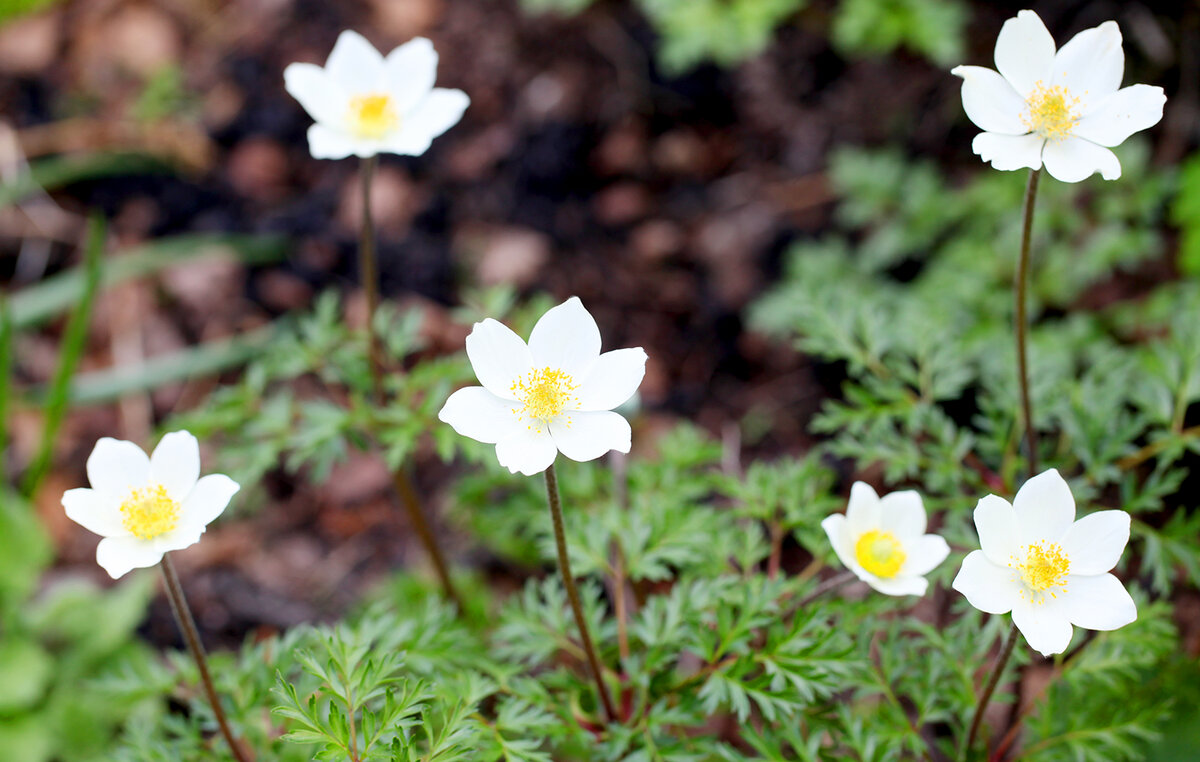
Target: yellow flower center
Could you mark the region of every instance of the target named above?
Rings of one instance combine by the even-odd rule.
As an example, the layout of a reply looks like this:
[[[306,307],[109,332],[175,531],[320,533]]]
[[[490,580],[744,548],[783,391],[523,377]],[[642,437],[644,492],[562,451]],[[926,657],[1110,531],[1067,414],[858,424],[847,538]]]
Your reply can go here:
[[[390,96],[383,94],[371,94],[352,97],[350,104],[348,118],[349,128],[352,133],[361,138],[378,139],[395,130],[400,122]]]
[[[180,518],[180,504],[169,496],[162,485],[133,490],[120,507],[123,526],[136,537],[145,540],[152,539],[176,528]]]
[[[571,375],[561,370],[545,367],[539,369],[535,369],[514,381],[510,390],[522,407],[514,410],[520,419],[531,419],[530,428],[536,420],[546,422],[559,416],[567,409],[577,409],[579,401],[574,393],[578,386]]]
[[[1016,570],[1025,589],[1029,591],[1033,602],[1042,603],[1047,592],[1052,597],[1057,597],[1057,592],[1066,589],[1067,576],[1070,568],[1069,559],[1062,547],[1056,543],[1040,542],[1024,546],[1022,557],[1013,556],[1009,566]]]
[[[1076,108],[1081,100],[1077,97],[1073,98],[1065,87],[1058,85],[1047,87],[1039,80],[1033,90],[1026,98],[1028,113],[1021,116],[1022,120],[1028,129],[1049,140],[1058,141],[1070,136],[1080,117]]]
[[[891,532],[871,530],[861,535],[855,545],[855,556],[860,565],[867,571],[876,576],[885,579],[895,577],[902,567],[906,559],[906,555],[901,544]]]

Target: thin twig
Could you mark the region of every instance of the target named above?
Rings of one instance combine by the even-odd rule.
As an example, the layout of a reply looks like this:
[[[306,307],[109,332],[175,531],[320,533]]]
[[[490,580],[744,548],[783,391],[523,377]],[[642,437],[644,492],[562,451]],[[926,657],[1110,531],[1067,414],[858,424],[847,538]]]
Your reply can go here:
[[[1001,653],[994,666],[992,672],[976,707],[965,745],[961,749],[960,759],[966,760],[975,741],[986,708],[989,703],[1014,648],[1018,631],[1017,626],[1013,622],[1004,642]]]
[[[1034,426],[1030,395],[1027,353],[1027,298],[1031,235],[1040,168],[1030,172],[1024,199],[1022,237],[1015,292],[1016,311],[1015,324],[1019,386],[1027,452],[1028,470],[1030,479],[1038,473],[1036,432]]]

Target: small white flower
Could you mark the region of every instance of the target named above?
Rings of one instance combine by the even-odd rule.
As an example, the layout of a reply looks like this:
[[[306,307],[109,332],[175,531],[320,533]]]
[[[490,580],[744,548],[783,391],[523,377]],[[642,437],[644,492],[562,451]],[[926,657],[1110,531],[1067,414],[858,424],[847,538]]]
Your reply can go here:
[[[1025,9],[1004,23],[995,47],[996,71],[978,66],[958,66],[951,72],[963,79],[962,100],[969,119],[984,131],[973,140],[973,151],[998,170],[1039,169],[1044,165],[1048,173],[1062,182],[1078,182],[1099,171],[1105,180],[1120,178],[1121,165],[1111,149],[1136,132],[1151,127],[1161,119],[1166,98],[1161,87],[1140,84],[1120,89],[1124,65],[1121,31],[1114,20],[1078,34],[1056,52],[1054,40],[1037,14]]]
[[[938,566],[949,555],[949,547],[941,536],[926,533],[926,515],[920,495],[912,490],[890,493],[881,499],[872,487],[863,482],[854,482],[846,513],[827,516],[821,524],[841,562],[860,579],[879,592],[889,595],[924,595],[928,583],[924,576]]]
[[[1104,510],[1075,521],[1075,502],[1066,481],[1052,468],[1024,483],[1012,503],[992,494],[981,499],[973,514],[982,549],[968,553],[951,587],[962,593],[975,608],[994,614],[1012,612],[1013,620],[1032,648],[1047,656],[1065,651],[1073,634],[1072,625],[1094,630],[1114,630],[1136,620],[1136,606],[1119,580],[1108,572],[1116,565],[1130,536],[1130,515],[1122,510]]]
[[[183,549],[197,542],[209,523],[222,513],[240,486],[227,476],[216,474],[199,478],[200,460],[197,439],[187,431],[177,431],[164,436],[149,458],[135,443],[105,437],[97,442],[86,464],[90,487],[65,491],[62,500],[67,516],[90,531],[104,537],[97,549],[97,561],[115,580],[135,568],[149,567],[159,562],[165,552]]]
[[[643,379],[647,357],[642,348],[629,348],[600,353],[601,337],[596,322],[576,296],[543,314],[533,329],[528,345],[510,329],[492,318],[475,324],[465,343],[467,353],[481,386],[463,388],[451,395],[439,413],[439,419],[451,425],[460,434],[496,446],[497,460],[511,471],[531,475],[546,470],[559,452],[579,462],[594,460],[613,449],[628,454],[631,444],[631,427],[624,417],[611,411],[632,397]]]
[[[418,37],[393,50],[386,58],[358,33],[348,30],[341,33],[324,67],[306,63],[291,63],[284,71],[285,87],[315,121],[307,135],[312,156],[319,159],[338,159],[353,155],[364,158],[383,153],[418,156],[426,151],[434,139],[459,121],[470,100],[461,90],[434,88],[438,56],[430,40]]]

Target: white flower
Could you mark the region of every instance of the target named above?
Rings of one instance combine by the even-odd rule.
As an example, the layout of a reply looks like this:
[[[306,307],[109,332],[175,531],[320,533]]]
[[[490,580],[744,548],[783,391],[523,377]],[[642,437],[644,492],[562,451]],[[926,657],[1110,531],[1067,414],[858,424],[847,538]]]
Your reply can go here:
[[[1136,620],[1136,605],[1118,579],[1109,572],[1117,563],[1130,536],[1130,515],[1122,510],[1104,510],[1075,521],[1075,502],[1066,481],[1052,468],[1024,483],[1012,503],[992,494],[980,500],[973,514],[982,549],[968,553],[951,587],[962,593],[975,608],[994,614],[1012,612],[1013,620],[1031,646],[1046,656],[1066,650],[1073,633],[1072,625],[1094,630],[1114,630]]]
[[[461,90],[434,88],[438,56],[428,38],[415,38],[384,57],[357,32],[342,31],[324,67],[303,63],[291,63],[284,71],[285,87],[316,122],[308,130],[309,150],[315,159],[338,159],[353,155],[365,158],[381,153],[420,155],[427,150],[433,140],[459,121],[470,100]]]
[[[200,460],[197,439],[187,431],[177,431],[164,436],[149,458],[135,443],[105,437],[97,442],[86,464],[90,487],[68,490],[61,499],[67,516],[90,531],[104,537],[97,549],[97,561],[115,580],[135,568],[149,567],[159,562],[165,552],[183,549],[197,542],[209,523],[222,513],[240,486],[227,476],[216,474],[199,478]]]
[[[855,482],[852,487],[846,514],[835,514],[823,519],[822,525],[838,557],[847,568],[877,591],[889,595],[924,595],[928,584],[924,576],[938,566],[949,554],[949,547],[941,536],[926,533],[926,515],[921,498],[914,490],[895,492],[880,498],[872,487],[862,482]]]
[[[511,471],[531,475],[546,470],[559,452],[576,461],[590,461],[612,450],[628,454],[631,444],[631,427],[624,417],[611,411],[632,397],[643,379],[647,356],[641,347],[600,353],[601,337],[595,321],[576,296],[543,314],[533,329],[528,345],[507,327],[491,318],[475,324],[465,343],[467,353],[481,386],[463,388],[451,395],[439,413],[439,419],[451,425],[460,434],[496,446],[497,460]]]
[[[985,131],[974,138],[973,151],[998,170],[1037,169],[1043,167],[1059,181],[1078,182],[1098,171],[1106,181],[1121,177],[1121,165],[1110,148],[1120,144],[1133,133],[1151,127],[1161,119],[1166,98],[1160,86],[1136,85],[1120,89],[1124,65],[1121,31],[1114,20],[1078,34],[1056,52],[1055,42],[1035,12],[1025,9],[1004,23],[995,47],[996,71],[978,66],[958,66],[951,72],[964,79],[962,91],[963,106],[972,122]]]

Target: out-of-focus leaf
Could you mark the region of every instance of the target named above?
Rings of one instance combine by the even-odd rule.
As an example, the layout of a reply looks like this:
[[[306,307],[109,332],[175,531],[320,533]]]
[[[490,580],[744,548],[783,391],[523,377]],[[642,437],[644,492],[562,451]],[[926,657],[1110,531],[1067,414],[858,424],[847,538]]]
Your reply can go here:
[[[163,173],[170,172],[170,167],[160,159],[138,153],[99,153],[80,156],[51,157],[31,163],[29,172],[0,185],[0,210],[5,208],[41,190],[51,190],[78,182],[116,175]],[[0,21],[7,15],[4,6],[0,4]]]

